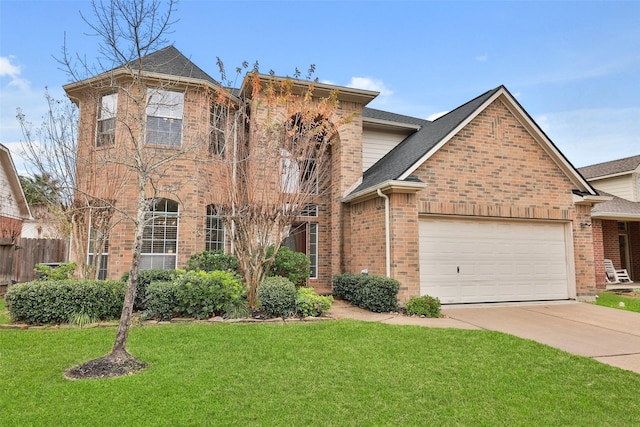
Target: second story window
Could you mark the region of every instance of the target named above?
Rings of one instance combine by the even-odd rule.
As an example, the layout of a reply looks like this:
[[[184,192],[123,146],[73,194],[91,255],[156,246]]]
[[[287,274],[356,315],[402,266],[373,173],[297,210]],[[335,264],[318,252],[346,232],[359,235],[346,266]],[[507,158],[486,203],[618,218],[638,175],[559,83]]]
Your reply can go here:
[[[117,93],[102,96],[98,110],[96,145],[98,147],[107,145],[111,145],[115,143],[115,130],[117,106]]]
[[[148,89],[147,94],[147,101],[146,112],[147,116],[146,127],[146,136],[145,143],[152,144],[170,146],[180,146],[182,137],[182,124],[184,104],[184,93],[155,89]]]
[[[210,123],[209,146],[209,150],[210,154],[217,155],[224,157],[225,147],[226,143],[225,138],[224,129],[226,118],[224,107],[217,104],[212,104],[210,112]]]

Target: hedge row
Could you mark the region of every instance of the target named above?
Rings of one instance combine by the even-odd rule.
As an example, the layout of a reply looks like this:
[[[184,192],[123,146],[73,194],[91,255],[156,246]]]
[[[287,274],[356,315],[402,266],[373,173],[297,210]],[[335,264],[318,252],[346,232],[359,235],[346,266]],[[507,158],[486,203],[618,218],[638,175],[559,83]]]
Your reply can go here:
[[[374,312],[382,312],[393,311],[397,309],[398,303],[399,282],[397,280],[385,277],[370,275],[341,274],[333,277],[333,295],[338,298],[342,299],[360,307],[367,309]]]
[[[124,299],[125,287],[122,281],[105,280],[61,280],[57,281],[36,281],[13,285],[8,291],[5,298],[7,307],[15,321],[41,325],[46,324],[67,323],[74,316],[82,315],[92,319],[109,319],[118,318],[121,313]]]

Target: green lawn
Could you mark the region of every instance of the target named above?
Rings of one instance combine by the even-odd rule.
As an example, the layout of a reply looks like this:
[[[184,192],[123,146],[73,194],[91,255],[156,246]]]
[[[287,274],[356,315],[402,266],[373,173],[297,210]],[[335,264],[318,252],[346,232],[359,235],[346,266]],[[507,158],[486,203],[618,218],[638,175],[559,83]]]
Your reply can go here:
[[[631,297],[617,294],[613,292],[603,292],[598,295],[596,302],[597,306],[598,305],[620,309],[636,312],[640,313],[640,298],[636,297]],[[623,306],[619,305],[624,302]]]
[[[8,324],[10,323],[10,319],[8,311],[6,308],[6,304],[4,298],[0,298],[0,325],[3,324]]]
[[[497,332],[436,329],[343,320],[281,324],[174,324],[132,328],[128,347],[134,355],[149,363],[148,369],[134,376],[102,380],[66,381],[61,374],[67,368],[108,353],[114,337],[115,328],[48,330],[0,330],[0,426],[148,426],[267,425],[280,426],[411,425],[634,425],[640,417],[640,375]]]

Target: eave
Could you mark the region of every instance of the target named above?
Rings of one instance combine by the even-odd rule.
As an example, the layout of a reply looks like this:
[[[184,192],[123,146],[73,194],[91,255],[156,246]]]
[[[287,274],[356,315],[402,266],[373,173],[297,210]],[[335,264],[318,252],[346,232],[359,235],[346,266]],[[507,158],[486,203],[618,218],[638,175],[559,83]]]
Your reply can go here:
[[[365,106],[380,94],[379,92],[340,86],[291,78],[259,74],[258,78],[263,85],[270,82],[277,81],[275,82],[291,81],[293,86],[292,88],[293,92],[302,94],[308,89],[309,85],[313,85],[313,95],[317,97],[325,98],[330,96],[333,91],[338,91],[338,100],[343,101],[358,103]],[[241,96],[250,97],[252,73],[248,73],[244,79],[240,91]]]
[[[342,198],[342,203],[357,203],[372,199],[379,197],[378,190],[382,191],[385,195],[390,194],[410,194],[415,193],[427,187],[427,183],[416,181],[387,180],[375,186],[365,189]]]

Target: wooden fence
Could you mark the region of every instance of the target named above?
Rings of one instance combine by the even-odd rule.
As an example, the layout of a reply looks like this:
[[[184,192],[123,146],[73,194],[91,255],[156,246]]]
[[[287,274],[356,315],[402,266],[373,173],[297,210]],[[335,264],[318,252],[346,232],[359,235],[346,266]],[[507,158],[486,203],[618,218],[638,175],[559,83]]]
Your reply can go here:
[[[68,244],[66,240],[58,239],[36,239],[18,238],[14,244],[7,242],[0,241],[0,296],[4,295],[9,284],[27,282],[35,279],[35,275],[34,268],[37,263],[59,263],[66,262],[68,258]]]

